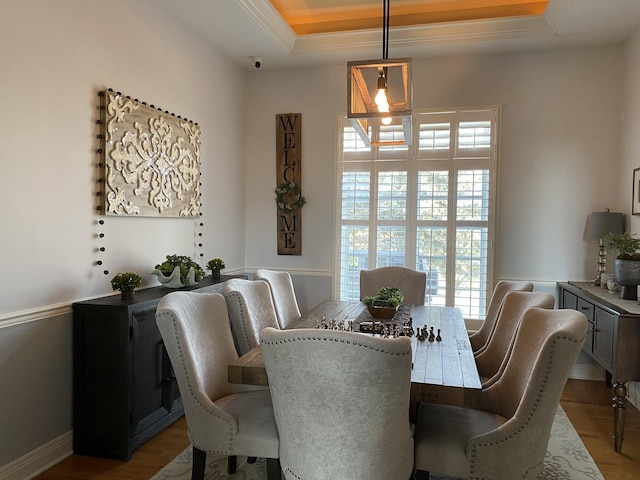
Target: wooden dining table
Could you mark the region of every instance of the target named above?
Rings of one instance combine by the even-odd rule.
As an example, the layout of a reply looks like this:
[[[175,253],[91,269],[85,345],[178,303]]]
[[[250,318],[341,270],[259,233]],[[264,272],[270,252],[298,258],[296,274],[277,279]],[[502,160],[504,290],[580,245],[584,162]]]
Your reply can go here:
[[[442,403],[461,406],[467,406],[474,403],[481,389],[481,383],[463,317],[459,309],[454,307],[434,306],[414,306],[409,306],[412,325],[415,332],[412,338],[411,406],[410,415],[415,418],[416,409],[420,402]],[[358,301],[339,301],[327,300],[312,309],[286,328],[315,328],[320,325],[343,325],[346,329],[350,321],[358,324],[363,321],[379,320],[371,317],[363,303]],[[241,356],[228,366],[228,379],[230,383],[268,386],[268,379],[259,345]],[[435,338],[418,339],[417,332],[425,326],[428,333],[432,328]],[[441,339],[436,340],[438,331]],[[372,333],[359,333],[364,335]]]

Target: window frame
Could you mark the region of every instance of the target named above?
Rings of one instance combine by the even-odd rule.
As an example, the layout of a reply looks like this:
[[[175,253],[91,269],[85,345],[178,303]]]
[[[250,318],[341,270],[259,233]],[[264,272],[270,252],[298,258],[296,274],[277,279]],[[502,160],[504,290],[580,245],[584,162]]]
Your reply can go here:
[[[456,220],[457,178],[460,171],[469,170],[486,170],[490,176],[487,193],[489,197],[486,221],[480,223],[486,226],[486,259],[485,290],[479,294],[484,312],[466,317],[484,319],[495,279],[497,255],[497,228],[500,162],[500,139],[502,119],[502,106],[498,105],[446,108],[414,109],[412,119],[414,132],[412,145],[400,147],[362,147],[361,151],[347,152],[348,159],[343,159],[343,129],[351,125],[345,114],[336,115],[336,158],[333,281],[332,290],[334,298],[339,298],[343,272],[341,272],[342,232],[344,225],[362,225],[368,227],[368,265],[376,266],[375,238],[380,224],[396,225],[398,222],[377,220],[379,171],[401,171],[400,165],[406,167],[408,195],[406,205],[404,258],[406,267],[415,268],[418,259],[417,244],[417,233],[420,226],[447,225],[446,276],[455,282],[455,245],[457,229],[466,226],[479,226],[477,221]],[[448,173],[448,212],[446,221],[427,221],[417,218],[418,206],[418,175],[420,171],[444,171]],[[369,173],[371,188],[368,221],[342,220],[342,205],[343,173],[356,170]],[[491,134],[488,147],[467,149],[460,146],[461,140],[457,135],[460,124],[491,120]],[[420,150],[420,124],[436,125],[441,120],[448,120],[450,125],[449,146],[443,149],[430,150]],[[455,284],[447,282],[445,305],[455,305]],[[394,152],[406,153],[406,158],[394,158]],[[431,116],[435,122],[424,122]],[[349,165],[358,169],[344,168]]]

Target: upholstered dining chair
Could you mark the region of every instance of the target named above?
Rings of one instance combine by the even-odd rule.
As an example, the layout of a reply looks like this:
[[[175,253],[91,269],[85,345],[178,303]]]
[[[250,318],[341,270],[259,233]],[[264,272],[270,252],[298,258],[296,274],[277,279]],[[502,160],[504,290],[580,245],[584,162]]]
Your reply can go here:
[[[269,285],[263,280],[250,280],[236,278],[225,281],[222,291],[226,301],[236,346],[240,355],[259,345],[259,336],[262,329],[268,326],[277,328],[279,327]]]
[[[263,269],[257,269],[253,276],[254,280],[265,280],[269,285],[278,321],[281,329],[285,328],[294,321],[299,319],[301,316],[291,276],[288,272]]]
[[[588,322],[583,314],[574,310],[555,310],[532,307],[526,311],[520,325],[511,355],[502,376],[492,385],[482,391],[478,408],[422,403],[419,409],[416,422],[415,451],[416,480],[429,479],[429,471],[465,478],[501,480],[536,479],[541,472],[553,421],[566,380],[585,340]]]
[[[475,332],[470,333],[470,339],[472,350],[476,353],[482,349],[486,344],[493,331],[505,294],[511,291],[524,291],[529,292],[533,291],[533,283],[525,281],[499,281],[494,288],[492,294],[484,321],[480,329]]]
[[[228,364],[238,359],[229,324],[226,302],[223,296],[217,293],[172,292],[161,298],[156,311],[156,321],[174,371],[183,403],[190,441],[193,446],[192,480],[204,479],[206,453],[215,453],[229,456],[228,463],[228,473],[235,473],[237,455],[267,458],[268,480],[277,480],[281,477],[278,459],[279,439],[273,413],[272,402],[268,389],[228,384]]]
[[[402,291],[404,298],[404,303],[416,305],[424,305],[425,298],[426,278],[426,272],[419,271],[404,267],[381,267],[373,269],[360,271],[360,301],[369,296],[375,296],[381,288],[388,287],[395,287]]]
[[[278,330],[266,327],[261,336],[261,347],[269,382],[280,439],[280,459],[283,476],[288,480],[308,479],[323,480],[409,480],[413,471],[413,445],[408,413],[410,396],[411,372],[411,345],[409,337],[383,338],[343,331],[308,329]]]
[[[555,299],[553,295],[542,292],[532,292],[510,291],[505,296],[495,325],[494,332],[489,339],[485,348],[479,353],[474,356],[484,389],[498,379],[505,367],[519,326],[524,313],[528,308],[535,307],[551,309],[554,305]]]

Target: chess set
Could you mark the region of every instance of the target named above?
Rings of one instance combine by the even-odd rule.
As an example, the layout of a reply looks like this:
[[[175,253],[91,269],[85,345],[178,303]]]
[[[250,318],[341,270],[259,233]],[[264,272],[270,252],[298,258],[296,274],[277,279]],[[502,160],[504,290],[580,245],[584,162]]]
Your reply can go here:
[[[409,316],[408,321],[401,323],[392,320],[386,321],[367,320],[365,321],[339,320],[333,319],[328,321],[325,316],[316,320],[315,329],[325,329],[363,333],[369,333],[373,335],[379,335],[384,338],[405,336],[412,337],[415,335],[418,341],[441,341],[441,329],[437,329],[437,336],[434,332],[434,326],[429,327],[425,326],[414,330],[413,325],[413,319]]]

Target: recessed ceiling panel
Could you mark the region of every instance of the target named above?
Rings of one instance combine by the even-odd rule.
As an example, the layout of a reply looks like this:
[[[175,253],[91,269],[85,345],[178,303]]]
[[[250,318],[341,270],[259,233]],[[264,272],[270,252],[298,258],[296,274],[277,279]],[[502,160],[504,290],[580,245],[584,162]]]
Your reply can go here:
[[[522,16],[543,15],[549,0],[399,0],[390,3],[391,26],[400,26],[423,25],[436,23]],[[369,0],[270,0],[270,2],[297,35],[301,35],[380,28],[382,21],[382,2]]]

